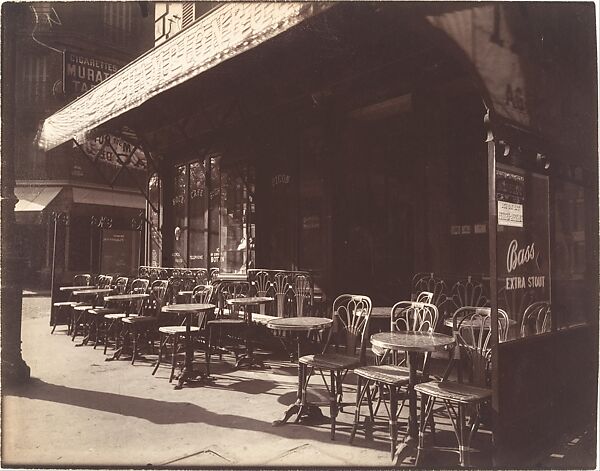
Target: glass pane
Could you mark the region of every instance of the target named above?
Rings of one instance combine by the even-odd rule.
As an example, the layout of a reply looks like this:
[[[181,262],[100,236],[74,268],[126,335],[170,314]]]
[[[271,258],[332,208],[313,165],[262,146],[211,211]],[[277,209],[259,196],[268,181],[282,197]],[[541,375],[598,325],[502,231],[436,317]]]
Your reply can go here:
[[[189,215],[190,219],[189,262],[189,266],[195,268],[207,268],[206,257],[206,209],[207,211],[205,199],[206,185],[204,169],[204,164],[201,162],[195,162],[190,164],[190,200],[189,198],[190,211]]]
[[[220,265],[221,256],[220,255],[220,208],[221,192],[220,157],[210,157],[210,184],[209,207],[209,226],[210,236],[209,240],[210,262],[211,274],[213,269],[218,270]]]
[[[173,208],[175,226],[174,235],[173,266],[176,268],[187,267],[187,242],[188,232],[187,209],[188,204],[187,191],[188,187],[187,166],[181,166],[176,168],[173,202],[172,200]]]
[[[248,189],[244,180],[244,175],[237,171],[227,171],[221,170],[221,219],[220,242],[221,264],[220,269],[221,273],[245,273],[247,265],[247,227],[246,220],[248,209]]]
[[[555,256],[553,262],[553,272],[554,280],[552,296],[552,303],[557,315],[559,324],[562,327],[586,322],[585,287],[585,253],[584,188],[575,184],[567,182],[557,182],[555,196]]]
[[[498,293],[498,307],[506,311],[509,321],[508,339],[544,333],[552,329],[548,307],[550,300],[549,224],[549,195],[548,180],[546,176],[532,173],[510,167],[501,166],[496,170],[498,209],[498,220],[497,251],[499,288]]]
[[[157,174],[151,176],[148,185],[148,195],[150,201],[156,210],[153,209],[151,205],[148,205],[148,219],[149,223],[147,232],[149,235],[149,258],[148,263],[152,266],[160,266],[162,253],[162,240],[160,230],[160,215],[159,210],[161,202],[161,194],[160,181]]]

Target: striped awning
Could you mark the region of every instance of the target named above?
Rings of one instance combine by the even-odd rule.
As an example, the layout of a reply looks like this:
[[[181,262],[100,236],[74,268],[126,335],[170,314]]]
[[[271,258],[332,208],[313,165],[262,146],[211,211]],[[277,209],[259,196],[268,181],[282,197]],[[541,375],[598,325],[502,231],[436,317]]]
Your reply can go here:
[[[270,39],[329,7],[328,3],[260,2],[226,3],[179,33],[171,39],[149,51],[80,97],[45,120],[37,139],[38,145],[45,150],[49,150],[71,139],[83,140],[88,132],[138,106],[161,93],[197,76],[207,70]]]

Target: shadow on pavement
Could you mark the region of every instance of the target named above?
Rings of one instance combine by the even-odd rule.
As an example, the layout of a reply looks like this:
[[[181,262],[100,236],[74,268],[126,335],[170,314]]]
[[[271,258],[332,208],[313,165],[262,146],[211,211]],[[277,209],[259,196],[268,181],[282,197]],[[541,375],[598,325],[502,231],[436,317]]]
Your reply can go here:
[[[328,425],[318,428],[290,424],[285,426],[277,427],[272,426],[271,421],[282,416],[284,411],[277,407],[264,411],[264,416],[271,420],[259,420],[238,415],[214,413],[198,405],[187,402],[165,401],[69,387],[48,383],[33,377],[28,384],[3,390],[3,394],[17,396],[37,400],[47,401],[143,419],[159,425],[194,423],[200,423],[228,429],[235,429],[260,432],[282,437],[330,442],[330,433]],[[344,433],[335,443],[350,445]],[[380,448],[375,444],[374,448]],[[341,429],[343,424],[339,423]]]

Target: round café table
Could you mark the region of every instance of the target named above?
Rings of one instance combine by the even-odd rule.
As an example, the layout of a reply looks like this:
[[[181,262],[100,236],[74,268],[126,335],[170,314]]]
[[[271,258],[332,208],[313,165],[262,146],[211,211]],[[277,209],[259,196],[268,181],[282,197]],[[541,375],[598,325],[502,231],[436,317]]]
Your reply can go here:
[[[372,345],[385,349],[396,351],[405,351],[407,354],[407,365],[409,369],[409,383],[408,387],[409,407],[409,432],[408,436],[412,439],[416,439],[418,434],[417,421],[417,401],[414,387],[418,379],[416,370],[417,358],[418,353],[449,351],[455,346],[455,338],[444,334],[414,331],[397,331],[393,332],[384,332],[373,334],[370,338]],[[395,433],[392,433],[393,445],[395,449]]]
[[[97,286],[91,285],[81,285],[77,286],[63,286],[58,289],[61,291],[78,291],[97,288]]]
[[[124,311],[124,317],[128,317],[132,314],[131,307],[134,301],[150,297],[150,293],[126,293],[122,294],[109,295],[104,297],[105,302],[129,302],[128,307]],[[114,352],[113,356],[105,359],[106,361],[119,360],[125,345],[124,338],[121,346]],[[107,337],[104,344],[108,341],[108,333],[114,324],[115,320],[114,319],[107,329]],[[138,312],[134,314],[140,315],[142,304],[140,302]],[[106,352],[106,344],[105,346],[105,354]]]
[[[244,297],[227,299],[226,303],[233,307],[241,307],[243,310],[247,331],[245,337],[245,354],[240,357],[236,360],[235,368],[239,368],[243,366],[265,368],[264,364],[259,360],[254,357],[252,343],[249,331],[252,326],[252,312],[247,308],[250,306],[261,306],[273,301],[275,299],[271,297],[256,296],[258,297]]]
[[[191,303],[189,304],[174,304],[162,307],[162,312],[181,314],[185,315],[186,329],[186,346],[184,367],[178,378],[178,382],[174,389],[182,389],[184,383],[189,382],[198,378],[208,378],[207,373],[198,370],[194,370],[193,363],[194,352],[191,331],[192,314],[200,312],[214,310],[216,305],[210,304]]]
[[[297,338],[298,360],[304,353],[304,341],[308,336],[311,331],[320,330],[331,327],[333,321],[329,318],[317,317],[293,317],[289,318],[280,318],[272,320],[267,323],[267,328],[274,330],[297,333]],[[316,420],[323,421],[324,417],[319,407],[308,402],[304,393],[303,385],[305,381],[305,369],[303,365],[298,362],[298,381],[297,398],[294,404],[290,406],[281,420],[277,420],[273,422],[273,426],[284,425],[295,414],[297,415],[295,423],[305,422],[313,424]]]

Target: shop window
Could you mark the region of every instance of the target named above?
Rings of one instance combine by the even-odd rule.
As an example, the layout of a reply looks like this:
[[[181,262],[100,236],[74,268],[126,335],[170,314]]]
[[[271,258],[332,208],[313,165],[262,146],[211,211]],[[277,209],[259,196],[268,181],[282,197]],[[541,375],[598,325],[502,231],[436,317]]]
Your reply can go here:
[[[151,204],[147,204],[147,213],[148,217],[147,226],[147,231],[148,263],[152,266],[160,266],[162,255],[162,240],[160,228],[161,224],[161,184],[158,175],[156,173],[150,177],[148,185],[148,197]]]
[[[244,166],[234,164],[227,168],[222,168],[222,157],[213,155],[207,161],[210,166],[207,183],[204,162],[196,161],[177,167],[174,182],[173,212],[175,228],[173,253],[172,258],[174,267],[212,268],[222,273],[245,273],[248,268],[254,265],[254,237],[255,232],[253,220],[254,206],[253,200],[254,188],[254,179]]]
[[[193,268],[206,267],[206,242],[207,236],[206,213],[207,210],[205,198],[206,187],[205,170],[203,162],[194,162],[189,165],[190,179],[189,204],[190,211],[189,215],[190,221],[189,250],[189,266]]]
[[[585,224],[584,215],[585,211],[584,188],[573,183],[567,182],[557,182],[554,194],[555,223],[554,230],[555,256],[553,260],[553,275],[554,279],[552,297],[552,304],[557,313],[557,317],[560,328],[585,322],[586,305],[585,301],[587,296],[585,288],[586,255]]]
[[[172,259],[173,257],[173,266],[176,268],[187,267],[188,246],[187,242],[188,234],[188,165],[183,165],[176,168],[174,180],[174,193],[172,201],[174,220],[174,237]]]

